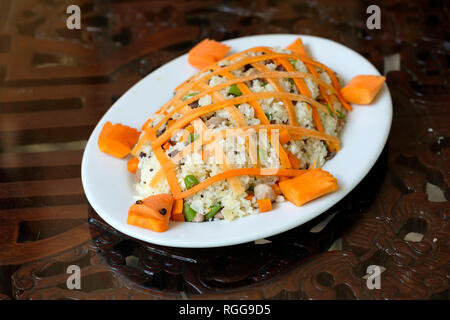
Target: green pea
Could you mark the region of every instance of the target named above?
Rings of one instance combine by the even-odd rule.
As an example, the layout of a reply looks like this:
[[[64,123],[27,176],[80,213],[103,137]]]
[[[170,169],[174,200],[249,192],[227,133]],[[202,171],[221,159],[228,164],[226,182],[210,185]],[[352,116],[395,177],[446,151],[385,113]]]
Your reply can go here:
[[[185,185],[187,189],[189,189],[198,184],[199,182],[195,176],[193,175],[187,175],[184,179]]]
[[[184,208],[183,212],[185,216],[186,220],[186,221],[191,222],[193,220],[197,213],[194,209],[193,210],[187,202],[185,203],[184,204]]]
[[[228,89],[228,93],[234,96],[238,96],[242,95],[241,91],[240,90],[237,86],[238,85],[235,84],[231,85],[229,91]]]
[[[208,220],[214,217],[223,207],[220,202],[219,203],[211,207],[209,212],[205,215],[205,219]]]

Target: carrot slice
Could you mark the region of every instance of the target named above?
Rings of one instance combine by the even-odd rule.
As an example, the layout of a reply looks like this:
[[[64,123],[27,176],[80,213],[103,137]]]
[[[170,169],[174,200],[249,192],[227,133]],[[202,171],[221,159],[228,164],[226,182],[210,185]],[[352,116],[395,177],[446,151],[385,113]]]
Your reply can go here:
[[[301,161],[291,152],[288,152],[288,157],[291,164],[291,167],[295,169],[299,169],[301,165]]]
[[[127,163],[127,170],[132,173],[136,173],[138,167],[139,161],[140,160],[136,157],[132,157]]]
[[[196,68],[201,69],[218,61],[224,58],[230,49],[230,46],[223,44],[213,40],[208,39],[204,39],[189,51],[188,56],[188,62]]]
[[[163,144],[163,146],[162,146],[164,150],[168,150],[169,149],[171,145],[170,142],[165,142],[167,143]]]
[[[276,196],[281,195],[281,193],[282,193],[280,188],[278,184],[279,183],[276,183],[272,185],[272,189],[274,192]]]
[[[280,144],[284,144],[290,141],[291,140],[291,136],[288,131],[288,130],[283,129],[285,130],[282,130],[279,134],[279,138]]]
[[[368,75],[358,75],[351,80],[348,85],[341,89],[341,92],[345,100],[351,103],[360,104],[370,104],[373,100],[382,87],[384,83],[386,78],[384,76]]]
[[[295,41],[285,48],[287,49],[302,56],[308,57],[307,56],[309,55],[307,54],[302,41],[301,38],[297,38]]]
[[[228,170],[213,176],[203,181],[191,188],[183,192],[174,193],[174,199],[180,199],[188,197],[209,186],[219,181],[232,177],[244,175],[267,176],[288,176],[293,177],[304,173],[308,170],[283,169],[271,168],[241,168],[235,169]]]
[[[174,204],[172,212],[172,217],[171,215],[172,220],[177,221],[185,221],[185,217],[183,213],[183,206],[184,202],[183,199],[177,199]]]
[[[270,199],[266,198],[264,199],[257,200],[258,205],[260,213],[261,212],[267,212],[272,210],[272,204]]]
[[[129,224],[159,232],[163,232],[168,229],[169,221],[171,214],[173,202],[174,200],[172,196],[168,194],[159,194],[157,195],[150,196],[140,201],[138,201],[130,207],[128,214],[127,223]]]
[[[306,203],[312,200],[334,191],[338,189],[337,181],[330,173],[319,168],[309,170],[305,173],[294,178],[280,182],[279,185],[283,194],[286,198],[297,206],[301,206]]]
[[[113,124],[109,121],[104,124],[98,140],[98,146],[101,151],[117,158],[122,158],[129,154],[133,145],[139,140],[140,132],[133,128],[120,124]]]

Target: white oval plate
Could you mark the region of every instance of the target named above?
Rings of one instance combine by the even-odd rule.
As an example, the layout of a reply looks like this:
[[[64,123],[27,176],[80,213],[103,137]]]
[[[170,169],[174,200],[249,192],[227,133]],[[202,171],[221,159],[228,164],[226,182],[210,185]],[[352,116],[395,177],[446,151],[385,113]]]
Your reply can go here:
[[[215,247],[239,244],[271,236],[298,226],[314,218],[324,212],[350,192],[365,176],[378,158],[387,140],[392,120],[392,104],[388,87],[384,86],[374,102],[369,106],[355,106],[354,111],[349,114],[347,123],[342,135],[342,150],[323,167],[330,172],[338,179],[339,191],[315,200],[301,207],[297,207],[287,201],[277,206],[273,211],[243,218],[231,222],[221,221],[198,223],[170,222],[169,230],[163,233],[159,233],[126,224],[128,207],[134,202],[133,191],[134,176],[126,170],[126,160],[118,160],[99,151],[97,144],[99,134],[105,122],[120,123],[138,128],[173,95],[173,89],[183,81],[194,74],[196,70],[188,64],[186,53],[154,71],[131,88],[110,108],[97,125],[89,139],[82,159],[82,182],[87,197],[94,210],[110,225],[121,232],[132,237],[155,244],[177,247]],[[330,67],[342,76],[346,83],[354,76],[360,74],[380,75],[377,69],[363,57],[354,51],[333,41],[322,38],[304,35],[273,34],[244,37],[223,42],[231,46],[231,54],[256,46],[276,46],[285,47],[300,36],[314,59]]]

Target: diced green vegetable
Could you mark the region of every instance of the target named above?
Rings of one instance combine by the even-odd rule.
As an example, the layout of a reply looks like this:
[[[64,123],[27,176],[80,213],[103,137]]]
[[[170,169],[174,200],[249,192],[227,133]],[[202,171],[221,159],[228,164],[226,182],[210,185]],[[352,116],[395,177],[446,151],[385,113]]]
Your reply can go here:
[[[338,116],[339,119],[345,119],[345,115],[341,112],[342,111],[336,110],[336,112]]]
[[[290,84],[294,85],[295,83],[293,79],[292,78],[288,78],[288,80],[290,83]]]
[[[198,94],[197,92],[194,92],[190,93],[184,96],[183,101],[184,99],[184,101],[189,99],[193,97]]]
[[[254,189],[255,185],[253,184],[251,184],[247,190],[246,191],[246,192],[250,192],[250,193],[254,192]]]
[[[228,89],[228,93],[234,96],[238,96],[242,95],[241,91],[240,90],[237,86],[238,85],[235,84],[231,85],[229,91]]]
[[[294,67],[296,62],[294,59],[289,59],[289,61]]]
[[[205,219],[208,220],[215,216],[223,207],[220,202],[219,203],[211,207],[210,206],[210,211],[205,215]]]
[[[194,175],[187,175],[184,179],[185,185],[187,190],[198,184],[200,182],[197,179]]]
[[[193,220],[197,213],[195,210],[191,208],[189,204],[186,201],[184,204],[183,212],[187,221],[190,222]]]
[[[269,121],[273,120],[272,119],[272,117],[270,113],[265,113],[266,116]]]
[[[199,135],[195,133],[191,133],[189,136],[189,140],[192,144],[199,136]]]
[[[329,112],[329,115],[333,117],[334,117],[334,114],[332,110],[328,104],[324,104],[327,108]]]

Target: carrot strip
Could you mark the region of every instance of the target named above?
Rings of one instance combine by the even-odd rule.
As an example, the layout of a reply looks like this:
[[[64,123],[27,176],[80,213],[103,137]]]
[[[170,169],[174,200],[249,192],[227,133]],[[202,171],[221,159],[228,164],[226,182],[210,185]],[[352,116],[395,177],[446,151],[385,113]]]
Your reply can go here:
[[[291,164],[292,168],[297,169],[299,169],[301,165],[301,161],[293,154],[294,153],[288,152],[288,157]]]
[[[205,180],[196,185],[187,191],[174,193],[174,199],[182,199],[188,197],[209,186],[219,181],[232,177],[244,175],[265,176],[285,176],[292,177],[300,175],[306,172],[307,170],[284,169],[272,168],[241,168],[237,169],[233,169],[220,173]]]
[[[180,188],[176,174],[172,167],[167,169],[166,174],[166,178],[172,193],[173,194],[180,192],[181,192],[181,188]],[[160,164],[161,167],[164,168],[170,163],[165,152],[160,148],[162,147],[155,147],[153,149],[155,156]],[[156,136],[154,132],[154,131],[150,133],[150,138],[156,139]]]

